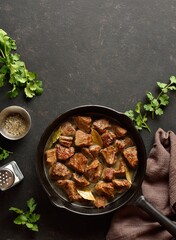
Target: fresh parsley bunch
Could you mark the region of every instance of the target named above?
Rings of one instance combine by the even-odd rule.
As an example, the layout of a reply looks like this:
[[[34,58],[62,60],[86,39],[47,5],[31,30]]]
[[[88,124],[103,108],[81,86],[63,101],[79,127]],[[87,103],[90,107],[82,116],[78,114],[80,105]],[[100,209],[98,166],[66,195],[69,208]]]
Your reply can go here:
[[[28,98],[32,98],[36,95],[38,95],[42,94],[43,90],[42,83],[40,80],[37,80],[37,76],[35,72],[30,72],[27,70],[24,62],[20,60],[20,55],[14,52],[18,49],[17,48],[15,41],[7,35],[7,34],[4,30],[0,29],[0,87],[4,86],[5,82],[7,82],[7,80],[12,87],[12,88],[8,93],[8,95],[12,98],[17,97],[21,89],[24,89],[25,96]]]
[[[12,207],[9,210],[14,212],[18,214],[18,217],[15,218],[14,223],[18,225],[24,225],[29,229],[33,231],[39,231],[38,226],[36,222],[40,219],[40,215],[35,213],[34,212],[36,208],[37,205],[34,199],[35,198],[30,198],[27,202],[28,211],[24,212],[24,211],[18,208]]]
[[[142,102],[137,102],[135,110],[129,110],[125,112],[126,115],[131,118],[135,125],[138,130],[142,130],[144,128],[148,130],[150,133],[150,129],[147,123],[148,119],[148,116],[151,112],[151,116],[153,120],[157,115],[159,116],[163,114],[164,114],[164,107],[166,107],[169,103],[169,94],[168,96],[169,91],[176,91],[176,79],[175,75],[170,77],[170,81],[168,84],[159,82],[157,82],[157,85],[159,89],[159,93],[157,97],[154,96],[151,92],[147,91],[146,95],[147,99],[147,101],[143,106]]]

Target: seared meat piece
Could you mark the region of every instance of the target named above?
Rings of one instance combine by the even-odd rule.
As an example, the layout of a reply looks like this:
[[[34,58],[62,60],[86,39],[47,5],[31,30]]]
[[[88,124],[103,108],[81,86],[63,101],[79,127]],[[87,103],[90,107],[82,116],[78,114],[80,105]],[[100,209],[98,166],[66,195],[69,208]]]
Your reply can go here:
[[[81,130],[87,133],[89,133],[91,128],[92,121],[91,117],[83,116],[77,116],[73,118],[75,119],[74,120],[77,127]]]
[[[96,190],[97,194],[102,195],[108,197],[114,197],[115,191],[114,186],[112,182],[108,183],[102,182],[104,181],[99,181],[95,186],[95,192]]]
[[[114,141],[116,137],[116,136],[112,131],[106,130],[105,133],[104,132],[101,136],[103,143],[104,146],[106,147],[112,144]]]
[[[93,155],[91,153],[89,148],[83,147],[81,150],[82,154],[86,156],[88,158],[93,159]]]
[[[67,148],[62,146],[58,144],[57,143],[56,148],[57,157],[59,160],[63,160],[64,161],[68,159],[72,156],[73,156],[75,151],[74,147]]]
[[[89,148],[90,152],[93,156],[95,158],[98,156],[101,149],[102,148],[98,145],[91,145]]]
[[[114,184],[115,189],[116,189],[121,192],[123,192],[127,190],[131,187],[131,183],[129,181],[125,179],[115,179],[111,182]]]
[[[59,143],[63,146],[67,147],[71,147],[71,146],[73,142],[73,137],[71,136],[65,136],[61,135],[59,138]]]
[[[115,170],[115,176],[118,178],[122,178],[126,177],[126,171],[124,163],[121,161],[120,162],[119,169],[117,170]]]
[[[100,208],[104,208],[107,204],[108,203],[107,199],[103,196],[96,196],[94,202],[95,207]]]
[[[93,144],[91,143],[93,143],[91,134],[88,134],[80,130],[77,130],[75,136],[75,145],[79,147],[89,146]]]
[[[123,150],[123,154],[126,159],[131,167],[134,168],[138,165],[138,161],[137,150],[136,146],[132,146],[134,147],[129,147]]]
[[[78,172],[80,173],[84,173],[86,167],[88,162],[88,159],[81,153],[76,153],[75,155],[71,157],[68,163],[68,165]]]
[[[116,160],[115,152],[116,154],[115,149],[113,146],[108,146],[108,147],[103,149],[100,151],[104,158],[107,164],[112,165],[116,162],[117,158]]]
[[[113,177],[114,179],[115,169],[113,168],[107,168],[109,167],[103,169],[103,171],[102,176],[103,180],[108,181],[112,181]]]
[[[52,149],[46,150],[45,152],[46,162],[51,165],[57,161],[56,148],[54,148]]]
[[[63,179],[68,179],[70,178],[72,174],[70,170],[63,164],[58,162],[57,162],[53,164],[49,171],[50,173],[51,178],[56,180]]]
[[[130,137],[126,137],[126,138],[118,140],[118,138],[115,142],[115,146],[117,150],[117,151],[121,151],[125,148],[133,145],[134,144],[131,138]]]
[[[86,167],[85,174],[85,175],[88,179],[91,182],[95,182],[100,178],[102,171],[102,166],[100,162],[97,159],[93,161],[90,165]]]
[[[75,184],[72,180],[58,180],[57,182],[60,187],[65,191],[68,197],[71,202],[75,201],[79,201],[83,199],[82,198],[77,191]]]
[[[123,128],[116,124],[113,126],[113,128],[114,132],[116,136],[116,137],[120,138],[125,136],[127,134],[127,130]]]
[[[82,174],[81,176],[76,173],[73,173],[73,178],[75,182],[76,185],[81,187],[85,187],[89,185],[90,184],[88,180],[87,182],[87,180]]]
[[[111,127],[111,125],[110,125],[108,120],[104,119],[98,119],[100,120],[95,120],[93,123],[94,130],[95,129],[100,133],[101,133],[105,132],[107,128]]]
[[[72,123],[67,121],[68,122],[64,122],[61,126],[61,135],[68,136],[74,136],[76,131],[75,128],[75,127]]]

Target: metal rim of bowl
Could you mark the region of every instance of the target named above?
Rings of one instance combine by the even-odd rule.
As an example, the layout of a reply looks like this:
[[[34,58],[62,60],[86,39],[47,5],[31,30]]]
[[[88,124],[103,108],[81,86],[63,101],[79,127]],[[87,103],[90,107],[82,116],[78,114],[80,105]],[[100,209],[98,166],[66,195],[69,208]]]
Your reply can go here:
[[[31,127],[31,119],[30,115],[27,110],[22,107],[14,105],[4,108],[0,113],[0,134],[6,138],[10,140],[17,140],[22,138],[26,136],[29,131]],[[25,132],[22,134],[18,136],[14,136],[10,134],[6,131],[4,131],[3,123],[5,119],[8,115],[12,114],[14,113],[19,113],[25,120],[27,124],[27,128]]]

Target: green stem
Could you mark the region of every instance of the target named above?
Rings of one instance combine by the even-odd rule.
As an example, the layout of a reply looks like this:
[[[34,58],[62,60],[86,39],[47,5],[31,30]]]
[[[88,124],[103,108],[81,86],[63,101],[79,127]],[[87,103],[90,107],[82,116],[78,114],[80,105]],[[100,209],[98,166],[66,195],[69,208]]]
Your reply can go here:
[[[3,58],[5,58],[5,56],[2,50],[0,48],[0,51],[2,55]]]

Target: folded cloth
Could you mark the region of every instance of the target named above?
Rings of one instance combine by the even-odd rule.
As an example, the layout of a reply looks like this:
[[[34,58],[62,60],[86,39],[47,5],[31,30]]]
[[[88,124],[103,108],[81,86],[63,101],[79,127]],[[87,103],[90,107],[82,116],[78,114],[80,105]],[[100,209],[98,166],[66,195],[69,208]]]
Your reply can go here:
[[[149,202],[164,215],[171,219],[175,216],[176,206],[176,135],[171,131],[166,132],[160,128],[156,131],[155,136],[155,141],[148,157],[147,162],[146,174],[142,186],[142,190],[143,194],[148,202]],[[152,239],[163,240],[168,240],[172,238],[171,234],[164,229],[161,225],[154,220],[149,215],[139,208],[135,206],[126,205],[116,211],[114,215],[108,232],[105,240],[148,240]]]

